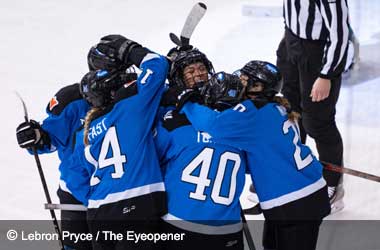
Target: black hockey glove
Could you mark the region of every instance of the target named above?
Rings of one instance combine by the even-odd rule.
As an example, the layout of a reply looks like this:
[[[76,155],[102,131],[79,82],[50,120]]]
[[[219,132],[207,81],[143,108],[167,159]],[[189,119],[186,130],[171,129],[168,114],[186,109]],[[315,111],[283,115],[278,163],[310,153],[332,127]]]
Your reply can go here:
[[[102,38],[101,38],[100,42],[96,45],[96,49],[100,52],[106,55],[111,58],[115,59],[124,64],[129,64],[128,57],[132,49],[136,48],[141,47],[141,45],[123,36],[119,35],[108,35]]]
[[[100,70],[101,69],[108,70],[112,70],[119,69],[123,67],[123,63],[119,60],[116,58],[109,57],[109,56],[99,51],[96,47],[92,47],[89,51],[87,57],[88,66],[90,71]]]
[[[176,57],[179,53],[179,52],[183,51],[187,51],[193,49],[193,46],[191,45],[187,45],[183,46],[178,46],[171,48],[167,54],[167,58],[168,57],[170,61],[174,61]]]
[[[169,87],[163,94],[161,99],[160,106],[167,107],[174,106],[174,107],[176,106],[178,101],[178,97],[182,92],[184,89],[180,87],[176,86],[172,86],[174,87]]]
[[[198,89],[194,88],[184,89],[179,95],[178,94],[176,108],[177,110],[181,110],[184,105],[188,102],[198,103],[202,104],[203,102],[203,98],[200,93]]]
[[[42,149],[45,145],[49,146],[50,144],[50,139],[47,133],[43,130],[38,122],[33,120],[28,121],[30,122],[24,122],[19,125],[16,129],[16,135],[18,143],[21,148],[30,148],[34,146],[38,149]]]

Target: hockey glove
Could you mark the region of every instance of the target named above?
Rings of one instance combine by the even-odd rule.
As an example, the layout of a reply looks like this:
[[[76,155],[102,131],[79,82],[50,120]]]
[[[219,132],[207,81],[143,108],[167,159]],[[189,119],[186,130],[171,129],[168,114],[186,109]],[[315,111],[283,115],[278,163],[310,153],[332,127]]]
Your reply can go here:
[[[174,106],[174,108],[177,104],[178,100],[178,96],[182,93],[183,89],[183,88],[176,86],[172,86],[174,87],[169,87],[163,94],[161,99],[160,106],[167,107]]]
[[[38,149],[42,149],[45,145],[50,145],[50,139],[47,133],[43,130],[38,122],[33,120],[28,121],[30,122],[24,122],[19,125],[16,129],[16,135],[18,143],[21,148],[30,148],[35,146]]]
[[[167,54],[167,56],[170,61],[174,61],[177,56],[179,53],[179,52],[183,51],[187,51],[193,49],[193,46],[191,45],[186,45],[184,46],[178,46],[171,48]]]
[[[96,46],[96,48],[99,52],[104,54],[113,59],[118,60],[122,63],[127,64],[129,64],[128,58],[129,54],[133,48],[137,48],[142,46],[141,45],[135,42],[120,35],[108,35],[104,37],[100,39],[100,41]]]
[[[176,109],[180,111],[184,105],[188,102],[198,103],[202,104],[203,103],[203,99],[198,89],[194,88],[189,88],[191,89],[186,89],[184,90],[178,95],[177,100]]]
[[[109,56],[99,51],[96,47],[92,47],[89,51],[88,54],[87,59],[89,70],[93,71],[102,69],[106,70],[110,70],[119,69],[123,66],[122,62],[116,58],[109,57]]]

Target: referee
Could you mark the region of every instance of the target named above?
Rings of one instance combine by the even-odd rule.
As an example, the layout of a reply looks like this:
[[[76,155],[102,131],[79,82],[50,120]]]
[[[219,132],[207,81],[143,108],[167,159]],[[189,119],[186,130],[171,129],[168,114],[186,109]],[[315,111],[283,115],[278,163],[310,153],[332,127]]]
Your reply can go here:
[[[279,45],[277,52],[277,64],[283,76],[283,84],[282,93],[290,102],[294,110],[300,113],[302,118],[300,123],[301,141],[305,143],[307,134],[315,140],[320,160],[342,166],[343,162],[343,142],[335,121],[336,106],[341,86],[341,77],[346,61],[349,37],[349,21],[347,0],[284,0],[283,8],[285,27],[285,34]],[[324,176],[327,182],[332,212],[342,209],[344,205],[342,200],[344,192],[341,182],[341,174],[325,171]]]

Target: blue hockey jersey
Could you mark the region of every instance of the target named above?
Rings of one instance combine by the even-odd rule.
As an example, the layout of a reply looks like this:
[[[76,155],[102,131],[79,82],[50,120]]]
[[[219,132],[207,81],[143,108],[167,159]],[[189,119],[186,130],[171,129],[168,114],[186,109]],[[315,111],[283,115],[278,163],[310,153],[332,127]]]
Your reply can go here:
[[[124,87],[119,91],[128,91],[129,96],[120,100],[106,113],[92,120],[88,133],[89,145],[84,147],[81,133],[77,137],[77,143],[75,153],[71,160],[72,164],[69,171],[64,175],[72,178],[68,185],[76,198],[80,200],[90,208],[99,208],[100,206],[156,192],[164,191],[164,186],[155,149],[151,130],[159,104],[168,68],[168,64],[166,58],[153,53],[147,53],[141,63],[140,68],[142,72],[134,85]],[[135,91],[132,96],[130,90]]]
[[[261,209],[271,209],[303,198],[323,188],[327,184],[322,176],[322,166],[315,157],[307,146],[301,144],[297,125],[288,120],[285,108],[275,103],[269,103],[258,109],[251,100],[246,100],[233,108],[220,113],[198,104],[188,103],[184,106],[183,111],[196,129],[209,132],[215,142],[221,143],[237,147],[247,151],[249,169],[260,201]]]
[[[68,160],[73,152],[73,142],[75,131],[80,128],[83,124],[85,116],[90,107],[88,103],[82,97],[79,90],[79,84],[73,84],[63,88],[56,93],[47,106],[46,110],[48,117],[44,119],[41,126],[44,131],[47,132],[51,141],[51,146],[38,150],[38,153],[49,153],[57,151],[60,161],[59,169],[61,174],[60,179],[60,188],[64,191],[71,193],[66,184],[66,180],[61,173],[67,168]]]
[[[175,109],[166,113],[156,128],[155,144],[163,171],[168,203],[168,213],[162,218],[167,222],[185,230],[206,234],[226,234],[238,232],[242,229],[239,198],[244,186],[245,180],[246,160],[245,153],[234,147],[214,143],[212,138],[208,133],[195,130],[184,114],[179,114]]]

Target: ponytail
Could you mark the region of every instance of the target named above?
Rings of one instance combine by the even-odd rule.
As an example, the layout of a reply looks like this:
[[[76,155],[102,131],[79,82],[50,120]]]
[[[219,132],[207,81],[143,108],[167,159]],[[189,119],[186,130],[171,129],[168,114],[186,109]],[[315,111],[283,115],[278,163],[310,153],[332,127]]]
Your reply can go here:
[[[278,96],[274,96],[273,99],[273,101],[286,108],[287,114],[288,119],[293,122],[295,123],[298,122],[299,118],[300,118],[300,114],[297,112],[291,110],[291,106],[289,102],[286,98]]]
[[[85,118],[84,129],[84,135],[83,142],[86,147],[89,143],[88,137],[90,124],[93,118],[102,111],[102,108],[96,107],[92,107],[87,113]]]

